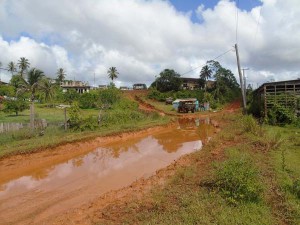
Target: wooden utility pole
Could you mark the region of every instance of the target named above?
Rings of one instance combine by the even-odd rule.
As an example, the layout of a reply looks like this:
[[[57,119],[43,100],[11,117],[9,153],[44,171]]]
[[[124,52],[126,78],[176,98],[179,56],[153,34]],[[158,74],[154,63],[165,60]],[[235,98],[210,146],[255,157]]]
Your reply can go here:
[[[243,89],[244,89],[242,74],[241,70],[239,57],[238,48],[237,44],[235,44],[236,55],[237,59],[238,72],[239,72],[240,83],[242,95],[243,101],[243,112],[246,113],[246,102],[245,93]]]
[[[247,103],[247,99],[246,90],[247,90],[246,85],[246,81],[245,70],[249,70],[249,68],[243,68],[242,71],[243,71],[242,76],[243,74],[243,83],[244,81],[243,85],[244,89],[244,94],[246,103]]]

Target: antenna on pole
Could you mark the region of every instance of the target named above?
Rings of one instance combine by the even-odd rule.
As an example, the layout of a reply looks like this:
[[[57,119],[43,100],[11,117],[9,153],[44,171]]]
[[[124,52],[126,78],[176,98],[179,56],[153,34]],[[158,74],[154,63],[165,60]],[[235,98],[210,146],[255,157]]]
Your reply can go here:
[[[237,59],[238,72],[239,72],[240,83],[242,95],[243,101],[243,113],[246,113],[246,100],[245,91],[242,89],[244,89],[244,85],[243,78],[240,65],[239,55],[238,48],[237,44],[235,44],[236,55]]]

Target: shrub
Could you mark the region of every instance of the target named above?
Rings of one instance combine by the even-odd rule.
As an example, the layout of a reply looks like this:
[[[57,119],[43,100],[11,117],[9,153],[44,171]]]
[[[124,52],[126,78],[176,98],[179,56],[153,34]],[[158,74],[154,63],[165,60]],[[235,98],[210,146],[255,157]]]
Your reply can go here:
[[[259,180],[259,175],[258,171],[254,166],[252,161],[248,156],[243,155],[232,157],[224,162],[217,165],[216,174],[216,186],[220,193],[230,202],[228,203],[236,204],[243,201],[256,201],[260,198],[260,193],[262,190],[262,186]]]
[[[69,110],[69,118],[68,123],[69,121],[69,127],[72,129],[76,130],[80,129],[80,124],[82,120],[82,115],[81,117],[79,106],[77,102],[74,102]]]
[[[279,104],[276,104],[268,111],[267,116],[267,123],[271,125],[284,124],[290,124],[294,122],[295,118],[295,116],[292,110],[292,109],[287,108]]]
[[[242,117],[240,125],[242,126],[242,128],[243,132],[247,132],[251,133],[255,135],[257,135],[261,134],[261,130],[260,126],[259,126],[257,121],[250,115],[246,115]]]

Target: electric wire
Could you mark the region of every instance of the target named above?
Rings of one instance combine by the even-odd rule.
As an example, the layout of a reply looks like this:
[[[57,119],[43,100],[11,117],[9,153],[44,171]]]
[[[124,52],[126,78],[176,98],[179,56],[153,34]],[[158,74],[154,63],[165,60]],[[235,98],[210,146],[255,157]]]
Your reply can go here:
[[[184,75],[189,73],[197,69],[206,65],[208,63],[206,62],[205,64],[198,66],[188,71],[181,74],[182,75]],[[232,51],[232,48],[222,53],[216,57],[211,60],[215,60],[221,57],[231,51]]]

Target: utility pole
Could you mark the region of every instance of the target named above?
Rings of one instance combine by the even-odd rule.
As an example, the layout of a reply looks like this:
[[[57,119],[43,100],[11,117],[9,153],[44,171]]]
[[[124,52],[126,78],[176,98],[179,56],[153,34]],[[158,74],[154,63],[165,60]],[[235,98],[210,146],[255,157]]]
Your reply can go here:
[[[243,113],[246,113],[246,100],[243,88],[244,87],[243,83],[244,83],[243,81],[242,74],[241,70],[239,57],[238,48],[237,44],[235,44],[236,55],[237,59],[237,63],[239,75],[240,81],[241,90],[243,99]]]
[[[243,73],[242,72],[243,76],[244,88],[244,90],[245,101],[247,101],[247,97],[246,92],[247,88],[246,90],[246,81],[245,70],[249,70],[249,68],[244,68],[242,69]]]

